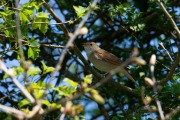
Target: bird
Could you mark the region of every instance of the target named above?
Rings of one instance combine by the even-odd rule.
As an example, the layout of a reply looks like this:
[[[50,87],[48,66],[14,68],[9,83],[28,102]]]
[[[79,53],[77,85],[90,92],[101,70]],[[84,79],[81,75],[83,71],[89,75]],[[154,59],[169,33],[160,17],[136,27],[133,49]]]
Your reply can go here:
[[[118,57],[111,53],[105,50],[100,48],[95,42],[87,42],[82,44],[86,52],[86,54],[89,60],[94,66],[96,68],[101,71],[106,72],[107,72],[107,73],[121,65],[122,62]],[[128,72],[125,68],[122,68],[120,72],[126,76],[135,83],[136,83],[135,80]]]

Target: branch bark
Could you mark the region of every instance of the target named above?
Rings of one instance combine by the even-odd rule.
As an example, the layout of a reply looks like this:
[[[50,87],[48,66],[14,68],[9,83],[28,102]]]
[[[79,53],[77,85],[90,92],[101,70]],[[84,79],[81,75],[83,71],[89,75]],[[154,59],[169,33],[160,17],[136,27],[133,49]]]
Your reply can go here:
[[[162,0],[157,0],[157,1],[159,4],[161,8],[165,14],[166,16],[169,20],[176,31],[177,33],[178,38],[180,41],[180,31],[177,26],[171,15],[170,15],[164,6],[162,2]]]

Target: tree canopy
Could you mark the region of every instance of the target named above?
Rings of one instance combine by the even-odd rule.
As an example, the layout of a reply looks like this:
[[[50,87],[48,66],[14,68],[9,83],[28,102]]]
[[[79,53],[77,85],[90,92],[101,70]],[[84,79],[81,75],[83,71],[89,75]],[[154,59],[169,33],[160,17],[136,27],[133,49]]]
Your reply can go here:
[[[180,58],[180,32],[179,28],[180,22],[180,0],[89,0],[20,0],[0,0],[0,17],[0,78],[0,118],[10,120],[15,118],[20,119],[36,119],[53,120],[74,119],[78,120],[85,119],[125,120],[156,119],[178,119],[180,111],[180,70],[179,66]],[[116,55],[122,62],[121,66],[107,73],[97,70],[89,61],[81,44],[86,42],[95,42],[102,48]],[[118,74],[122,67],[126,68],[136,81],[136,85],[125,76],[122,76]]]

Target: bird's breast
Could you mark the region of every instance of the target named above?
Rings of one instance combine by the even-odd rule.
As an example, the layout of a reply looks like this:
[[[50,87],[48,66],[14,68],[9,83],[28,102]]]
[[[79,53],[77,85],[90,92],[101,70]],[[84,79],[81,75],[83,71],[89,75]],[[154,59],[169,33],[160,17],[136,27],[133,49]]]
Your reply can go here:
[[[96,58],[98,57],[94,55],[90,55],[89,58],[90,62],[92,62],[95,68],[96,67],[98,70],[106,72],[112,71],[110,70],[117,68],[115,67],[119,67],[118,66],[111,63],[109,63],[98,58]]]

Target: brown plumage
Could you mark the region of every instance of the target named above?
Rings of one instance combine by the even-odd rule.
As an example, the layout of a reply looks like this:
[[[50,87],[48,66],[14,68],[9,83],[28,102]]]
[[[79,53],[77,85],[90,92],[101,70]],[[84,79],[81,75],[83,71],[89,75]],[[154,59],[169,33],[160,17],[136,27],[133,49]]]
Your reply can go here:
[[[118,57],[117,57],[113,54],[102,49],[97,45],[95,44],[97,43],[92,42],[88,42],[83,44],[84,47],[89,60],[92,62],[95,67],[101,71],[108,72],[109,72],[114,69],[118,67],[119,65],[120,67],[121,62]],[[124,68],[119,71],[126,76],[134,82],[136,81],[134,79]]]
[[[95,53],[96,54],[100,57],[98,58],[107,62],[109,62],[115,65],[120,65],[121,63],[120,59],[113,54],[102,49],[98,49],[100,50],[96,50]]]

